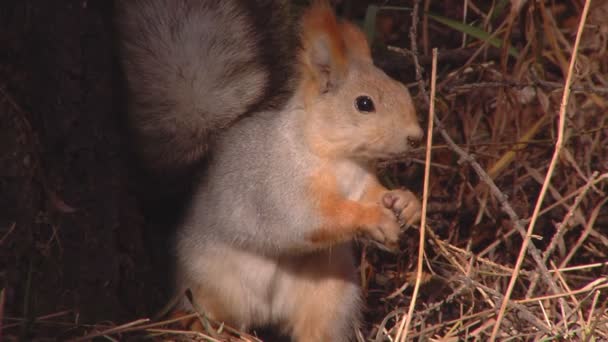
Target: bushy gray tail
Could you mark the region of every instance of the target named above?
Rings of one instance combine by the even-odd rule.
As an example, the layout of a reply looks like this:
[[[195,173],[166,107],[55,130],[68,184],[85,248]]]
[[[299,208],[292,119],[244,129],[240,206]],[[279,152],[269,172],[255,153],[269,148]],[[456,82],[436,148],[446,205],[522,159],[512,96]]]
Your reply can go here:
[[[256,111],[282,106],[292,93],[295,75],[296,51],[299,39],[296,26],[291,19],[287,0],[117,0],[116,13],[121,62],[126,76],[129,93],[129,118],[144,160],[154,169],[170,169],[191,164],[205,155],[214,135],[224,127],[240,117]]]

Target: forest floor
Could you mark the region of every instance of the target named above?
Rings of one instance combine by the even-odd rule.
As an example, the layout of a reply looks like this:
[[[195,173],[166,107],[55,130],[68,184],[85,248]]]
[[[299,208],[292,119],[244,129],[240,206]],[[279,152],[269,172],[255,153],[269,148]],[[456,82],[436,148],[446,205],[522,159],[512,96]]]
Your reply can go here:
[[[436,81],[435,121],[428,188],[423,270],[417,274],[420,228],[410,228],[403,235],[400,252],[392,255],[364,243],[358,243],[361,281],[366,300],[365,322],[359,338],[370,341],[421,340],[487,340],[493,333],[499,340],[608,340],[608,20],[608,1],[593,0],[576,51],[574,47],[586,1],[577,0],[489,2],[472,0],[435,2],[425,12],[426,1],[390,1],[391,5],[407,7],[408,11],[384,10],[364,26],[375,27],[375,61],[386,72],[408,85],[416,100],[420,118],[427,126],[431,77],[431,49],[437,46],[439,53]],[[116,60],[111,0],[67,1],[6,0],[0,8],[0,340],[48,340],[100,336],[119,340],[131,338],[184,339],[252,341],[257,337],[225,328],[201,333],[180,332],[164,317],[155,317],[167,303],[170,258],[168,241],[171,229],[189,195],[185,193],[157,194],[157,187],[134,160],[126,127],[124,83]],[[379,172],[387,185],[408,187],[423,198],[425,147],[400,160],[382,163]],[[370,1],[344,1],[343,10],[352,18],[364,18]],[[564,84],[570,79],[570,95],[564,104]]]

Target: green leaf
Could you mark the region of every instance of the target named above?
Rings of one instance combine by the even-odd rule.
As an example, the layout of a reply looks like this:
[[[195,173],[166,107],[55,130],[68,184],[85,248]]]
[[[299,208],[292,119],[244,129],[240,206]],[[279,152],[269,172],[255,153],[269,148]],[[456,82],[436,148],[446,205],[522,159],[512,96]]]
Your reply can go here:
[[[498,48],[502,48],[502,42],[499,38],[491,37],[491,34],[477,27],[466,24],[444,17],[430,13],[427,13],[428,16],[436,21],[456,30],[481,40],[486,41],[491,45]],[[512,56],[516,58],[519,56],[519,51],[510,45],[508,53]]]
[[[493,21],[503,14],[503,12],[507,10],[508,5],[510,4],[510,0],[499,0],[494,9],[490,15],[491,20]]]
[[[372,44],[374,40],[375,36],[375,31],[377,14],[381,8],[376,5],[369,5],[367,8],[363,24],[363,31],[367,37],[368,43]]]

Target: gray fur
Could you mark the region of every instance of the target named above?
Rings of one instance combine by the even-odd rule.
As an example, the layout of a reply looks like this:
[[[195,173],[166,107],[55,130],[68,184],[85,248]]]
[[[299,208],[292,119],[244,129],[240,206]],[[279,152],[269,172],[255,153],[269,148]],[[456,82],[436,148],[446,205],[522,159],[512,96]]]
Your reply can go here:
[[[199,251],[201,245],[220,240],[267,255],[279,255],[294,250],[309,250],[312,246],[307,244],[304,235],[316,225],[309,218],[318,216],[308,205],[309,201],[307,182],[311,166],[318,164],[317,157],[310,153],[305,145],[298,119],[306,116],[296,109],[279,113],[257,113],[255,117],[241,120],[219,137],[206,172],[201,176],[201,183],[197,189],[191,210],[182,228],[185,239],[180,239],[179,253],[188,254],[188,250]],[[222,229],[200,229],[204,227],[222,226]],[[292,203],[289,210],[285,210],[287,203]],[[247,225],[248,229],[243,229],[243,224]]]
[[[286,321],[301,304],[297,300],[303,296],[315,296],[314,292],[324,287],[301,291],[300,284],[321,283],[341,273],[346,274],[345,279],[338,281],[345,289],[329,303],[321,301],[322,305],[331,305],[339,312],[326,319],[333,324],[331,341],[348,341],[359,321],[361,301],[360,289],[357,285],[355,263],[349,243],[321,251],[305,237],[320,223],[317,208],[313,208],[308,191],[310,171],[321,162],[305,144],[301,120],[307,118],[302,108],[288,107],[280,113],[265,112],[239,121],[222,135],[212,153],[208,169],[201,177],[191,209],[179,230],[177,238],[177,291],[202,285],[212,288],[211,292],[221,300],[230,312],[229,323],[243,329],[276,322],[290,334],[294,328]],[[359,197],[359,186],[347,186],[351,179],[344,179],[345,196]],[[314,314],[327,310],[319,308]]]
[[[292,91],[297,35],[288,14],[287,1],[273,0],[247,2],[212,0],[130,0],[117,3],[117,25],[121,50],[121,60],[126,75],[129,92],[129,112],[131,124],[138,138],[139,150],[152,168],[169,169],[194,163],[203,157],[214,134],[240,117],[252,111],[270,107],[281,107]]]
[[[322,33],[311,15],[331,15],[321,7],[307,16],[301,31],[309,43],[296,58],[298,42],[283,0],[209,0],[142,0],[119,2],[118,25],[121,36],[122,59],[130,91],[130,117],[144,155],[152,167],[162,169],[191,164],[205,155],[212,136],[217,135],[190,207],[176,235],[176,292],[191,288],[195,300],[210,317],[241,329],[275,323],[299,341],[349,341],[360,318],[361,297],[350,241],[361,232],[381,241],[397,242],[399,228],[395,215],[384,203],[382,195],[389,192],[378,184],[370,163],[381,157],[388,157],[409,151],[408,141],[423,136],[407,89],[373,66],[363,34],[349,29]],[[363,95],[375,101],[375,111],[359,110],[356,100]],[[322,83],[323,74],[336,72],[343,67],[345,72],[337,82]],[[314,56],[327,56],[332,62],[325,66],[307,62]],[[408,203],[402,190],[401,207],[417,208],[416,198]],[[367,190],[380,188],[379,197],[366,198]],[[347,50],[336,56],[334,46],[343,46]],[[349,49],[352,39],[360,39]],[[334,44],[321,43],[330,38]],[[185,301],[181,308],[190,309]],[[341,203],[352,204],[347,209]],[[365,218],[365,223],[353,222]],[[328,231],[331,237],[323,240]]]
[[[361,301],[352,252],[348,243],[331,246],[313,243],[309,236],[325,223],[311,188],[313,176],[320,169],[328,169],[335,176],[340,197],[356,202],[361,201],[367,185],[378,181],[368,164],[379,157],[397,155],[408,151],[407,137],[420,138],[422,134],[409,94],[404,86],[390,79],[368,62],[352,61],[343,82],[330,92],[316,94],[308,102],[296,95],[282,111],[259,112],[234,124],[219,137],[210,157],[208,166],[200,178],[190,210],[178,231],[176,244],[177,262],[176,290],[204,288],[204,295],[194,295],[202,307],[214,307],[205,300],[217,301],[224,312],[211,317],[243,329],[275,322],[296,337],[299,315],[307,314],[313,323],[318,316],[332,325],[324,329],[314,324],[308,324],[309,334],[322,333],[326,335],[309,338],[297,337],[295,341],[348,341],[359,321]],[[356,109],[355,99],[363,94],[376,99],[376,112],[362,113]],[[322,141],[322,147],[337,148],[333,158],[321,153],[311,141]],[[392,212],[388,211],[389,218],[398,232],[398,226]]]

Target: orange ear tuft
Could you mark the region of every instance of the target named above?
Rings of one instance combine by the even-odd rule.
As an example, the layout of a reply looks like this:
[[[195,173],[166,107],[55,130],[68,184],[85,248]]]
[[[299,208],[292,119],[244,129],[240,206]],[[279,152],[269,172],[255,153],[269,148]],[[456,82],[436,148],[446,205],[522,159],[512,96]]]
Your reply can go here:
[[[348,64],[347,57],[347,51],[342,34],[342,30],[329,4],[325,1],[314,1],[312,6],[306,11],[302,18],[302,35],[303,49],[302,56],[303,62],[313,74],[313,77],[318,81],[321,88],[335,84],[339,82],[346,72]]]
[[[315,44],[322,44],[336,64],[346,64],[346,49],[341,30],[334,13],[329,4],[325,1],[314,1],[313,4],[305,13],[302,20],[302,27],[305,44],[309,43],[314,44],[313,48],[317,48],[322,47]]]
[[[353,24],[348,22],[342,22],[340,26],[343,39],[346,43],[346,45],[349,57],[361,59],[371,62],[372,61],[371,52],[367,39],[364,33],[357,27]]]

